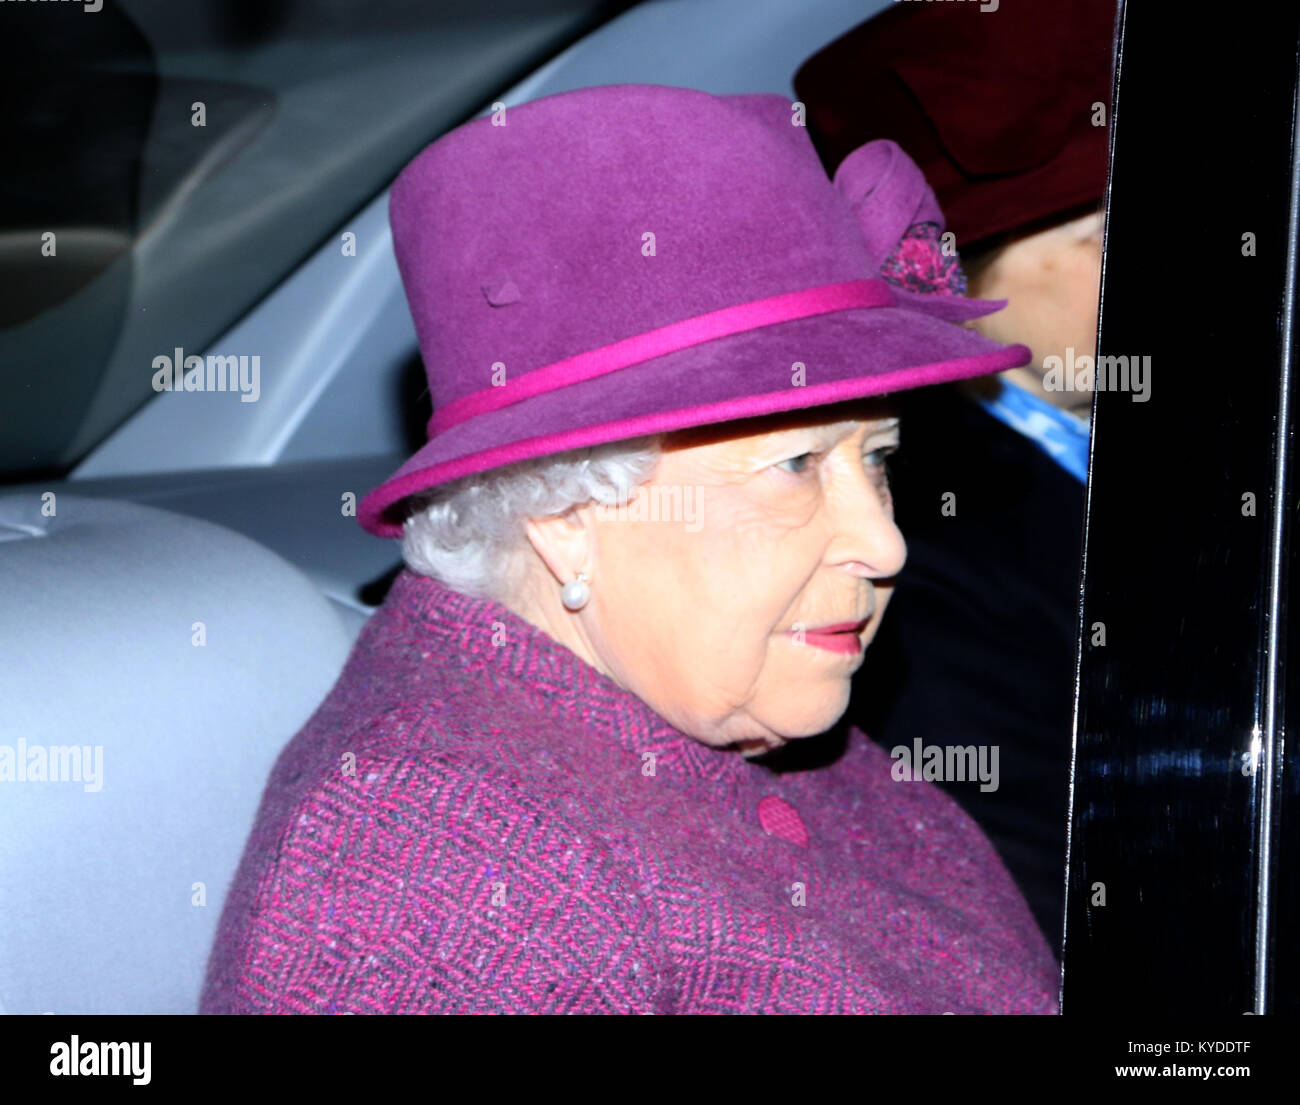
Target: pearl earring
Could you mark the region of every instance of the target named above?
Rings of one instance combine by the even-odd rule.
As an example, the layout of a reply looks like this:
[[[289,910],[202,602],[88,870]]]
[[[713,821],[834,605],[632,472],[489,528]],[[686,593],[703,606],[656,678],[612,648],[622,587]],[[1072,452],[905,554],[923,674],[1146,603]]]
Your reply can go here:
[[[561,591],[562,604],[570,611],[576,611],[585,606],[590,597],[590,586],[586,581],[587,577],[585,572],[579,572],[576,579],[564,585]]]

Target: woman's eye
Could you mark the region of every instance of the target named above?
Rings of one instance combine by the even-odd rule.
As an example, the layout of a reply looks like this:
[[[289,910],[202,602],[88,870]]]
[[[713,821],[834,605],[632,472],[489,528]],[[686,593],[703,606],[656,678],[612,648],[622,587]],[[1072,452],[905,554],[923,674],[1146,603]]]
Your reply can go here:
[[[878,448],[869,452],[864,455],[864,460],[867,465],[871,467],[883,467],[886,463],[887,459],[896,452],[898,447],[895,444]]]
[[[799,475],[803,474],[808,470],[807,465],[817,454],[812,452],[806,452],[778,463],[777,467],[782,467],[792,474]]]

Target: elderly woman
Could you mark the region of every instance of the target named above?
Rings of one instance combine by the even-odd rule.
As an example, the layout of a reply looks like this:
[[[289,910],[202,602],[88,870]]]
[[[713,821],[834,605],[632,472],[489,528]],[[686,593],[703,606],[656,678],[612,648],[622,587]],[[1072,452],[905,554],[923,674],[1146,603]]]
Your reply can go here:
[[[919,171],[892,142],[863,146],[828,182],[791,104],[773,95],[718,97],[681,89],[617,85],[554,96],[468,123],[422,152],[394,184],[390,212],[396,250],[435,401],[429,443],[361,505],[360,522],[376,535],[402,537],[407,567],[365,629],[333,692],[279,758],[223,916],[201,1006],[204,1012],[1054,1012],[1054,961],[1013,884],[980,831],[936,786],[912,778],[858,731],[819,769],[778,774],[755,757],[834,728],[906,554],[893,518],[884,460],[901,439],[884,393],[1006,369],[1028,358],[959,324],[999,306],[952,295],[956,264],[936,247],[943,220]]]

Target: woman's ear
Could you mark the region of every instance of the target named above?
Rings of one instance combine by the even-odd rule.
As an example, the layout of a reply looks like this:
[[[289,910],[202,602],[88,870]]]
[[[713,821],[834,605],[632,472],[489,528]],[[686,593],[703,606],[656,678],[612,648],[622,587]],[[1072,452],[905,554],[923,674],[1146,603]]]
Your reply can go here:
[[[572,508],[561,515],[524,519],[524,529],[528,541],[557,583],[561,585],[571,582],[579,571],[591,575],[594,556],[594,519],[587,505]]]

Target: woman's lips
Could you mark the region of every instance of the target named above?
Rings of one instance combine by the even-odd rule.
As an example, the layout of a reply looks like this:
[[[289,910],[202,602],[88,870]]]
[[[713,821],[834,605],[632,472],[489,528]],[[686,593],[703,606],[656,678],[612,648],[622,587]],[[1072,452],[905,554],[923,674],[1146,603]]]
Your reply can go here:
[[[860,632],[868,624],[869,618],[854,622],[849,622],[809,629],[802,632],[802,642],[828,651],[846,654],[859,654],[862,650]],[[788,634],[798,643],[800,636],[798,632],[792,631]]]

